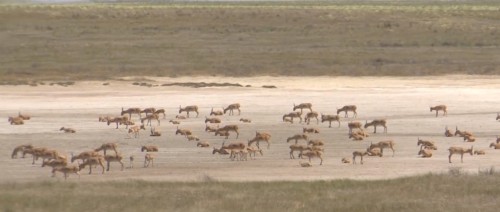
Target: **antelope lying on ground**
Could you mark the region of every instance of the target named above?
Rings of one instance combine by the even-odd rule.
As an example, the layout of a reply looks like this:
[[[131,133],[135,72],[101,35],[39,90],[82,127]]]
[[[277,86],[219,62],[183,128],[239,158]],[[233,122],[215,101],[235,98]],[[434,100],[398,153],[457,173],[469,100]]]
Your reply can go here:
[[[319,133],[319,130],[315,128],[303,128],[303,133]]]
[[[145,152],[143,151],[150,152],[158,152],[159,150],[158,146],[150,145],[146,145],[141,147],[141,152]]]
[[[141,113],[141,109],[139,108],[130,108],[126,110],[125,111],[123,107],[122,108],[121,116],[124,116],[125,114],[129,114],[128,120],[129,119],[131,119],[131,115],[134,114],[138,114],[140,119],[141,117],[142,119]]]
[[[238,114],[239,116],[241,112],[240,109],[240,104],[238,103],[233,103],[235,104],[230,104],[227,108],[223,108],[223,111],[225,115],[227,111],[229,111],[229,115],[234,115],[234,111],[232,110],[238,110]]]
[[[470,153],[470,155],[473,155],[473,147],[472,145],[470,149],[465,149],[461,147],[451,147],[447,150],[449,150],[449,163],[451,163],[451,156],[454,154],[460,154],[461,156],[461,161],[463,164],[463,155],[466,153]]]
[[[179,114],[183,113],[181,112],[186,112],[187,114],[188,119],[189,117],[189,113],[191,112],[195,112],[197,113],[196,117],[198,117],[199,113],[198,110],[198,106],[194,105],[190,106],[187,106],[183,108],[180,105],[179,108]]]
[[[353,164],[356,164],[356,159],[355,161],[356,157],[360,156],[359,157],[361,158],[361,162],[359,163],[363,164],[363,156],[368,155],[368,152],[355,151],[352,153],[353,157]]]
[[[210,147],[210,144],[206,141],[201,141],[197,143],[197,147]]]
[[[302,167],[312,167],[312,164],[309,162],[305,162],[299,161],[299,165]]]
[[[208,132],[217,132],[215,131],[219,128],[218,124],[217,127],[213,127],[213,126],[206,125],[205,131]]]
[[[491,143],[489,147],[493,147],[495,149],[500,149],[500,143]]]
[[[28,149],[32,149],[34,148],[31,144],[27,144],[25,145],[20,145],[15,147],[12,153],[11,157],[12,159],[17,158],[18,152],[23,152]],[[24,152],[22,157],[23,159],[24,157]]]
[[[286,122],[293,123],[293,118],[291,118],[287,117],[283,119],[283,122]]]
[[[351,160],[348,158],[345,157],[341,159],[341,162],[344,163],[351,163]]]
[[[244,123],[251,123],[251,119],[245,118],[240,118],[239,122],[240,121]]]
[[[168,122],[170,122],[175,125],[181,124],[180,123],[180,122],[176,120],[171,120]]]
[[[10,121],[10,125],[23,125],[24,123],[23,119],[20,117],[9,117],[8,120],[9,123]]]
[[[368,148],[367,150],[368,156],[377,156],[381,157],[383,156],[382,151],[380,148],[376,148],[370,149]]]
[[[500,118],[500,113],[497,113],[496,121],[497,119],[497,122]]]
[[[453,133],[449,130],[447,126],[445,128],[445,133],[443,134],[447,137],[453,137],[454,135],[454,133]]]
[[[374,133],[376,133],[376,129],[379,125],[383,127],[384,127],[384,133],[387,133],[386,120],[384,119],[376,119],[369,123],[368,124],[367,120],[364,126],[365,129],[371,126],[375,127],[374,128]]]
[[[456,127],[456,130],[454,135],[457,136],[457,135],[461,137],[472,136],[474,135],[470,132],[466,131],[461,131],[457,128],[459,127]]]
[[[422,158],[428,158],[432,157],[432,151],[428,149],[421,149],[418,153],[419,156],[420,154]]]
[[[151,128],[151,132],[150,136],[161,136],[161,132],[152,127]]]
[[[471,142],[475,142],[476,138],[473,136],[469,135],[465,135],[464,137],[464,141]]]
[[[343,108],[337,109],[337,115],[341,114],[339,113],[341,112],[345,112],[345,116],[343,117],[348,118],[348,113],[349,111],[353,112],[353,117],[356,117],[357,115],[357,111],[356,113],[357,107],[356,105],[344,105],[346,106],[341,107]]]
[[[103,151],[105,157],[107,150],[112,150],[116,153],[114,154],[118,154],[117,149],[117,144],[115,143],[105,143],[103,144],[99,147],[94,150],[96,152]]]
[[[290,118],[291,119],[291,123],[293,123],[293,119],[295,118],[299,118],[300,121],[298,122],[301,123],[302,121],[302,116],[301,118],[302,113],[300,112],[293,112],[283,115],[283,120],[284,122],[286,118]]]
[[[474,150],[474,155],[485,155],[485,151],[483,150]]]
[[[229,154],[229,151],[224,148],[223,149],[223,145],[222,147],[218,149],[214,147],[213,148],[213,154],[218,153],[222,155],[225,155]]]
[[[232,131],[236,133],[237,134],[236,138],[240,137],[239,136],[239,129],[237,125],[227,125],[221,128],[218,128],[215,133],[217,134],[217,132],[222,131],[228,131],[226,132]]]
[[[302,111],[300,112],[302,115],[303,109],[309,109],[311,113],[312,111],[312,104],[310,103],[302,103],[298,105],[295,105],[294,103],[293,107],[293,111],[298,110],[296,109],[300,109]]]
[[[267,142],[268,146],[267,145],[268,150],[270,147],[270,143],[271,135],[269,133],[265,132],[256,132],[256,134],[254,138],[250,140],[249,140],[247,145],[250,146],[252,143],[256,142],[256,146],[260,149],[260,144],[259,146],[260,141],[264,141]]]
[[[215,117],[209,117],[211,118],[206,117],[205,122],[205,123],[209,122],[207,123],[221,123],[221,120],[219,118]]]
[[[182,115],[176,115],[175,118],[177,119],[181,119],[182,120],[187,119],[187,117]]]
[[[303,140],[307,141],[308,140],[308,136],[305,134],[297,134],[293,136],[287,138],[287,143],[292,140],[295,140],[295,144],[299,143],[298,142],[298,140]]]
[[[434,149],[437,150],[437,148],[435,144],[434,143],[434,142],[426,140],[423,140],[419,138],[417,140],[417,146],[420,146],[420,149],[426,148],[430,149]]]
[[[431,113],[434,109],[436,112],[436,118],[438,115],[438,111],[442,110],[443,112],[443,116],[446,116],[447,114],[447,106],[445,105],[436,105],[438,106],[430,107],[430,111]]]
[[[353,140],[362,140],[366,137],[369,137],[369,134],[364,131],[365,130],[360,129],[356,131],[353,131],[353,132],[349,134],[349,138],[353,138]]]
[[[18,113],[18,117],[19,117],[24,120],[30,120],[31,117],[28,115],[24,115],[19,112]]]
[[[101,122],[108,122],[108,120],[113,119],[115,118],[108,116],[99,116],[98,121]]]
[[[77,133],[75,132],[77,131],[72,128],[68,128],[62,127],[61,126],[60,131],[64,131],[64,133]]]
[[[187,129],[179,129],[177,126],[177,129],[175,135],[179,134],[185,136],[192,135],[192,134],[191,130]]]
[[[340,127],[340,117],[337,115],[325,115],[321,114],[321,123],[326,122],[324,121],[328,121],[329,123],[329,128],[331,128],[331,125],[332,121],[337,121],[338,123],[338,127]]]
[[[315,118],[317,120],[317,124],[319,124],[318,114],[319,115],[316,111],[310,111],[312,112],[308,112],[305,117],[305,120],[304,120],[307,124],[308,125],[310,124],[310,120],[313,118]]]
[[[393,158],[395,152],[394,148],[393,148],[395,144],[394,143],[392,140],[387,140],[389,141],[381,141],[377,143],[373,144],[372,142],[368,149],[379,148],[381,149],[381,154],[383,154],[383,150],[386,148],[390,148],[393,152]]]
[[[212,107],[210,114],[211,117],[212,115],[215,116],[222,116],[224,114],[223,111],[214,111]]]
[[[187,135],[186,137],[188,141],[193,141],[193,140],[197,141],[201,140],[196,136],[192,135]]]

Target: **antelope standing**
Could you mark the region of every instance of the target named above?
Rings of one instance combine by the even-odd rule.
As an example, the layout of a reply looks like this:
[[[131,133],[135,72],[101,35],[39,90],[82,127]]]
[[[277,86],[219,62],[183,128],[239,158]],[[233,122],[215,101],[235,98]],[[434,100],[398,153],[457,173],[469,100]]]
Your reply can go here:
[[[283,115],[283,120],[284,122],[286,118],[291,118],[291,123],[293,123],[293,119],[295,118],[299,118],[300,121],[298,122],[301,123],[302,121],[302,116],[301,118],[302,112],[290,112],[290,113]]]
[[[139,108],[130,108],[126,110],[124,110],[123,106],[122,109],[121,116],[123,116],[125,114],[129,114],[129,119],[131,119],[131,115],[134,114],[138,114],[140,119],[141,117],[142,119],[141,114],[141,109]]]
[[[466,153],[470,153],[470,155],[473,155],[473,147],[472,145],[470,149],[466,149],[461,147],[451,147],[447,150],[449,150],[449,163],[453,163],[451,161],[451,156],[454,154],[460,154],[461,156],[461,161],[463,164],[463,155]]]
[[[194,105],[190,106],[187,106],[183,108],[180,105],[179,108],[179,114],[183,113],[181,112],[185,112],[187,113],[187,117],[189,117],[189,113],[191,112],[195,112],[197,113],[196,117],[198,117],[199,113],[198,110],[198,106]]]
[[[269,149],[270,147],[270,143],[271,135],[269,133],[265,132],[256,132],[256,134],[254,138],[248,141],[248,145],[249,147],[252,143],[256,142],[256,146],[260,149],[259,143],[260,141],[264,141],[267,142],[268,146],[267,148]]]
[[[391,140],[387,140],[389,141],[381,141],[377,143],[373,144],[372,142],[368,149],[368,151],[375,148],[379,148],[381,149],[381,153],[380,157],[384,156],[383,155],[383,150],[386,148],[390,148],[392,150],[393,154],[392,156],[394,157],[395,150],[394,149],[394,145],[395,145],[393,141]]]
[[[238,110],[238,114],[239,116],[241,112],[240,109],[240,104],[238,103],[233,103],[235,104],[230,104],[227,108],[223,108],[223,111],[225,115],[227,111],[229,111],[229,115],[234,115],[234,111],[232,110]]]
[[[239,136],[239,127],[236,125],[227,125],[221,128],[218,128],[215,133],[217,136],[218,132],[222,131],[226,131],[227,132],[232,131],[236,133],[237,134],[236,138],[240,137]]]
[[[442,110],[443,112],[443,116],[446,116],[447,114],[447,106],[445,105],[436,105],[438,106],[430,107],[430,111],[431,113],[434,109],[436,112],[436,118],[438,115],[438,111]]]
[[[349,122],[348,125],[349,130],[349,134],[352,134],[353,129],[358,129],[362,130],[362,123],[360,122]]]
[[[300,112],[302,115],[303,109],[309,109],[311,113],[312,111],[312,104],[310,103],[302,103],[298,105],[295,105],[294,103],[293,107],[293,111],[298,110],[296,109],[300,109],[302,111]]]
[[[376,133],[376,129],[379,125],[384,127],[384,133],[388,133],[387,132],[386,120],[384,119],[377,119],[373,120],[374,121],[368,123],[366,120],[364,127],[365,129],[371,126],[375,127],[374,128],[374,133]]]
[[[353,112],[353,117],[357,117],[357,111],[356,113],[357,107],[356,105],[344,105],[346,106],[341,107],[343,108],[337,109],[337,115],[341,114],[339,113],[341,112],[345,112],[345,116],[343,117],[348,118],[348,113],[349,111]]]
[[[310,111],[312,112],[308,112],[305,117],[305,123],[306,121],[308,126],[310,124],[310,120],[313,118],[315,118],[317,120],[317,124],[319,124],[318,113],[314,111]]]
[[[340,117],[337,115],[325,115],[321,114],[321,123],[326,122],[324,121],[328,121],[329,123],[329,128],[331,128],[331,125],[332,121],[337,121],[338,123],[338,127],[340,127]]]

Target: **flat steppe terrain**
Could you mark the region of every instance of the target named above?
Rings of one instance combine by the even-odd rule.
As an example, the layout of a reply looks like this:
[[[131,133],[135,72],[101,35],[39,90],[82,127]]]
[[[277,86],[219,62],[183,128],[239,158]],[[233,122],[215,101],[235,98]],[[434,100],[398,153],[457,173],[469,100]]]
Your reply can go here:
[[[103,143],[116,142],[119,146],[119,150],[125,157],[125,167],[129,166],[128,156],[135,156],[134,167],[121,171],[118,163],[112,163],[111,170],[103,175],[96,171],[90,176],[87,169],[82,171],[82,177],[70,176],[70,181],[102,181],[136,179],[159,181],[203,181],[208,179],[226,181],[251,181],[348,179],[383,179],[430,173],[444,173],[453,168],[472,173],[485,169],[498,168],[500,151],[488,148],[489,144],[495,141],[500,123],[495,120],[500,102],[500,78],[487,76],[445,76],[441,77],[378,77],[264,77],[242,78],[191,77],[179,78],[153,78],[147,82],[156,85],[175,82],[231,82],[252,87],[222,87],[196,88],[156,86],[150,87],[132,85],[133,77],[111,82],[106,86],[96,81],[83,81],[67,87],[46,84],[35,87],[29,86],[2,86],[0,116],[6,119],[0,123],[0,168],[3,173],[0,177],[0,182],[24,182],[62,180],[61,174],[52,179],[49,167],[40,168],[41,160],[31,165],[31,158],[10,159],[15,145],[26,144],[55,149],[69,155],[96,148]],[[201,140],[210,142],[213,147],[220,147],[223,142],[246,142],[254,136],[256,131],[266,131],[272,134],[270,149],[263,145],[264,155],[248,161],[232,161],[226,156],[212,155],[212,148],[196,148],[196,142],[175,134],[176,126],[167,121],[176,117],[180,105],[198,105],[200,114],[181,121],[179,127],[191,129]],[[161,119],[161,126],[152,125],[162,132],[162,137],[149,137],[150,126],[136,138],[129,136],[123,125],[118,129],[98,121],[98,117],[104,115],[119,116],[122,107],[153,107],[166,109],[166,119]],[[290,159],[287,137],[302,132],[302,127],[317,127],[321,132],[309,137],[325,140],[324,162],[320,167],[318,159],[313,159],[311,169],[298,166],[301,159]],[[313,110],[325,114],[336,114],[336,109],[344,105],[355,104],[358,108],[358,118],[342,118],[340,128],[334,123],[331,129],[327,123],[289,123],[281,121],[283,114],[291,112],[293,105],[308,101],[313,104]],[[223,115],[221,126],[228,124],[238,124],[240,128],[239,138],[233,133],[227,140],[205,132],[205,119],[209,114],[212,107],[216,110],[235,102],[241,103],[241,115]],[[341,157],[352,157],[352,151],[366,149],[371,143],[389,139],[395,142],[395,155],[388,149],[383,157],[365,157],[365,165],[341,164]],[[375,135],[372,128],[366,129],[371,135],[363,141],[353,141],[348,138],[347,122],[352,121],[364,122],[380,118],[387,119],[388,131],[385,135],[380,127]],[[485,150],[487,155],[479,156],[464,155],[464,162],[460,164],[460,156],[454,155],[452,159],[453,163],[448,163],[448,147],[453,146],[472,147]],[[438,148],[431,159],[418,158],[417,137],[435,141]],[[142,168],[144,153],[140,151],[140,145],[159,145],[154,168]],[[444,137],[444,130],[447,125],[452,131],[456,128],[473,132],[477,139],[472,143],[464,142],[461,137]],[[9,125],[6,118],[19,112],[31,115],[32,119],[19,126]],[[448,116],[435,117],[435,113],[429,111],[429,105],[448,104]],[[77,134],[66,134],[59,130],[62,126],[76,128]],[[252,123],[240,123],[239,118],[250,118]],[[265,89],[261,85],[276,85],[275,89]],[[132,119],[138,123],[138,116],[134,115]]]

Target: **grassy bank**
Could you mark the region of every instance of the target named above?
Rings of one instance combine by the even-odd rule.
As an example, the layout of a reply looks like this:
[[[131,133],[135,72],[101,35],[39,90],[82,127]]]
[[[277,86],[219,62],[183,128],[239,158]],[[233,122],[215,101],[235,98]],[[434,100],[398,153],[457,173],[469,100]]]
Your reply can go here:
[[[366,181],[343,180],[308,182],[258,182],[242,183],[216,182],[212,181],[191,183],[157,182],[134,181],[122,182],[79,183],[77,179],[71,177],[68,181],[19,184],[0,184],[0,211],[91,211],[95,210],[118,211],[233,211],[237,210],[250,211],[496,211],[500,205],[500,187],[494,185],[500,184],[500,179],[497,174],[489,175],[428,175],[388,180]]]
[[[498,27],[500,3],[486,2],[410,3],[406,2],[394,3],[346,2],[338,3],[319,2],[311,3],[215,3],[153,4],[120,4],[0,5],[0,36],[2,43],[0,62],[0,81],[73,80],[106,79],[123,76],[170,76],[209,75],[232,76],[281,75],[289,76],[316,75],[374,75],[411,76],[453,74],[500,74],[500,31]]]

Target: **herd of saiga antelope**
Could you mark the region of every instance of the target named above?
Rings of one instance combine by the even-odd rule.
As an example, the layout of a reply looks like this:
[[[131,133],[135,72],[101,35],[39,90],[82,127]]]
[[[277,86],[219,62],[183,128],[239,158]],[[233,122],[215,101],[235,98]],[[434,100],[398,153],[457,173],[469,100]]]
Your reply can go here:
[[[80,176],[79,172],[87,166],[91,175],[92,167],[101,166],[103,174],[109,170],[111,161],[121,163],[121,170],[123,170],[123,156],[118,152],[116,143],[106,143],[93,150],[82,152],[76,156],[72,154],[71,163],[77,160],[78,166],[68,164],[68,158],[57,151],[41,147],[35,147],[29,144],[16,146],[10,157],[17,158],[18,153],[22,153],[23,159],[27,153],[33,156],[32,164],[42,157],[42,167],[51,166],[53,176],[58,172],[62,172],[66,179],[71,172]],[[161,132],[152,127],[151,122],[156,119],[160,126],[160,113],[165,120],[165,109],[147,108],[143,110],[139,108],[130,108],[125,111],[122,107],[121,117],[99,117],[99,122],[105,122],[109,125],[115,123],[117,128],[121,125],[126,125],[129,135],[133,133],[136,138],[141,130],[145,130],[144,122],[151,127],[151,136],[161,136]],[[303,132],[287,138],[287,142],[295,140],[295,144],[290,145],[290,158],[295,159],[294,152],[299,152],[298,158],[308,157],[309,162],[299,162],[300,166],[307,167],[311,166],[311,158],[319,158],[322,166],[324,150],[324,142],[320,139],[308,139],[307,133],[320,133],[317,128],[303,128]],[[352,112],[354,119],[357,115],[357,107],[353,105],[347,105],[337,110],[337,115],[326,115],[313,111],[311,102],[292,106],[294,111],[283,115],[282,121],[293,123],[295,119],[299,119],[299,123],[304,121],[308,126],[313,118],[318,124],[321,117],[321,122],[329,122],[329,128],[332,122],[337,122],[340,128],[340,113],[345,112],[344,118],[348,118],[348,112]],[[247,160],[249,154],[254,160],[256,153],[264,154],[258,143],[262,141],[267,143],[269,149],[271,136],[270,132],[256,132],[255,137],[249,140],[247,144],[239,141],[225,145],[225,141],[220,148],[213,148],[213,154],[218,153],[224,155],[229,155],[230,160]],[[359,122],[348,122],[349,138],[360,141],[369,136],[363,129],[373,126],[375,134],[377,126],[384,126],[384,133],[387,133],[387,121],[383,119],[376,119],[370,122],[366,121],[364,126]],[[354,165],[356,157],[360,157],[363,165],[363,156],[383,156],[384,149],[388,148],[392,150],[394,156],[394,141],[389,140],[373,143],[364,151],[355,151],[351,154]],[[229,110],[229,115],[234,115],[234,110],[238,110],[238,115],[241,115],[240,104],[234,103],[220,111],[211,110],[210,117],[206,117],[205,123],[217,124],[221,123],[221,119],[217,117],[226,114]],[[233,131],[237,139],[239,136],[239,125],[231,124],[220,128],[207,125],[205,131],[213,133],[217,136],[223,136],[227,139]],[[438,149],[434,142],[418,138],[417,144],[420,148],[418,154],[425,158],[432,157],[432,151]],[[482,150],[474,151],[472,145],[469,149],[451,146],[449,150],[449,164],[453,154],[460,154],[462,163],[464,153],[481,155],[486,153]],[[188,129],[181,129],[177,127],[175,134],[184,136],[190,141],[196,139],[198,147],[210,147],[209,142],[201,141]],[[187,116],[176,115],[176,120],[169,120],[173,124],[179,124],[181,119],[189,118],[190,111],[199,116],[198,106],[179,107],[179,114],[186,112]],[[446,137],[458,136],[463,137],[464,141],[471,142],[476,140],[471,132],[456,130],[454,134],[446,127],[444,133]],[[17,117],[9,117],[8,120],[11,125],[23,125],[25,120],[30,120],[30,116],[23,115],[19,113]],[[144,159],[144,167],[153,166],[155,156],[150,153],[146,153]],[[437,118],[439,111],[443,111],[443,116],[447,116],[447,106],[439,105],[434,107],[430,107],[430,112],[435,111]],[[159,148],[153,145],[141,146],[141,152],[157,152]],[[131,119],[133,114],[138,114],[142,125],[136,125]],[[491,143],[490,147],[500,150],[500,138],[497,137],[496,143]],[[59,130],[68,133],[76,133],[75,129],[63,127]],[[350,158],[342,158],[342,163],[351,163]],[[241,118],[240,122],[249,123],[250,119]],[[302,120],[302,116],[304,108],[309,110]],[[114,150],[114,155],[106,154],[106,150]],[[298,144],[298,140],[305,140],[307,145]],[[132,169],[134,157],[130,156],[130,166]],[[497,114],[496,120],[500,120],[500,114]],[[103,167],[105,161],[108,168]],[[98,152],[103,151],[104,156]],[[142,117],[143,112],[146,116]]]

